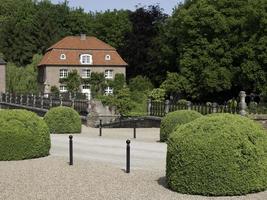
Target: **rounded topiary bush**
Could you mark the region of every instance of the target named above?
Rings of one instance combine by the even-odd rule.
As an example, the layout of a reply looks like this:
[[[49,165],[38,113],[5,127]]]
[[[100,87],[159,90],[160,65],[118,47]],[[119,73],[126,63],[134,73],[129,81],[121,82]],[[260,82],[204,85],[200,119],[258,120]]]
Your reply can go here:
[[[162,119],[160,127],[160,141],[163,142],[167,141],[167,140],[169,136],[177,126],[178,129],[178,126],[192,121],[202,116],[199,112],[194,111],[190,110],[180,110],[178,111],[170,112]]]
[[[267,133],[259,124],[247,118],[236,115],[226,114],[217,114],[204,117],[198,119],[182,126],[173,132],[169,138],[168,143],[166,176],[168,186],[173,190],[181,193],[209,195],[217,196],[224,195],[240,195],[263,190],[267,188]]]
[[[0,110],[0,160],[19,160],[35,158],[42,157],[49,155],[50,146],[51,146],[49,129],[44,121],[34,113],[24,110]]]
[[[49,128],[51,133],[80,133],[81,131],[81,119],[79,115],[74,109],[68,107],[60,106],[62,107],[58,107],[52,108],[45,114],[44,119],[47,124]]]

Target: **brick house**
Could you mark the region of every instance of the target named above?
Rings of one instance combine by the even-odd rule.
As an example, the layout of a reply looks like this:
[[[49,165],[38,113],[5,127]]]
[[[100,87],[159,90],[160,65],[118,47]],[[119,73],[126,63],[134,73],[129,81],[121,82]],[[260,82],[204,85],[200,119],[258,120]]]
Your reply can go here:
[[[0,93],[2,93],[6,92],[6,62],[4,60],[0,58]]]
[[[114,48],[100,40],[95,37],[89,37],[83,34],[80,36],[69,36],[64,38],[49,48],[47,50],[42,60],[38,65],[38,79],[41,89],[45,93],[49,93],[53,85],[59,88],[60,92],[67,92],[67,89],[65,85],[60,83],[60,79],[68,77],[68,72],[75,70],[77,70],[81,77],[86,79],[90,77],[91,72],[104,73],[105,79],[113,79],[116,73],[122,73],[126,76],[126,68],[127,64],[120,56]],[[90,85],[81,85],[81,92],[87,94],[89,99],[91,95]],[[108,94],[113,92],[112,88],[107,87],[105,91]]]

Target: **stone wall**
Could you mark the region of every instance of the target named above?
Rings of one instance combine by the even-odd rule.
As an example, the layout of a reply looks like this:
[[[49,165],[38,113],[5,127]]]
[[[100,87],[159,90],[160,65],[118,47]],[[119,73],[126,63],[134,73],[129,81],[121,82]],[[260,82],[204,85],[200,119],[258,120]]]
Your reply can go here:
[[[254,120],[260,122],[267,130],[267,114],[260,114],[262,115],[257,114],[256,115],[252,115],[251,118]]]

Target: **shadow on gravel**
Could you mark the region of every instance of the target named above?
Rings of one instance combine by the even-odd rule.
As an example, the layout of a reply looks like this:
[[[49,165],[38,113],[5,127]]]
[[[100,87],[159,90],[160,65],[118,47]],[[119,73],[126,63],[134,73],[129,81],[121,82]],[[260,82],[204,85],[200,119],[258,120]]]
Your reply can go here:
[[[170,189],[167,187],[166,177],[160,177],[157,181],[158,184],[166,188],[166,189]]]

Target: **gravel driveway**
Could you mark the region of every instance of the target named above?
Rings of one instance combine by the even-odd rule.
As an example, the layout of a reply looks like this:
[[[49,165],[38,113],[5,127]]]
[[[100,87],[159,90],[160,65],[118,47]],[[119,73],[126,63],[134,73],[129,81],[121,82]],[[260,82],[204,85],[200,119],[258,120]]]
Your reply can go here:
[[[173,192],[166,188],[165,183],[165,165],[166,145],[161,143],[156,142],[159,137],[159,129],[137,129],[137,139],[132,140],[132,170],[130,174],[124,173],[125,163],[125,140],[132,137],[132,133],[130,129],[121,129],[103,130],[103,137],[98,137],[98,130],[83,127],[83,134],[79,135],[74,135],[74,166],[68,166],[68,135],[52,135],[52,144],[51,155],[45,158],[36,159],[21,161],[4,161],[0,162],[0,200],[92,200],[129,200],[133,199],[140,200],[170,200],[174,199],[181,200],[267,200],[267,191],[251,195],[236,197],[207,197],[192,195],[186,195]]]

